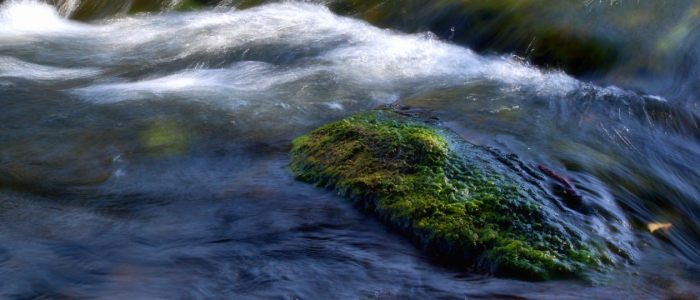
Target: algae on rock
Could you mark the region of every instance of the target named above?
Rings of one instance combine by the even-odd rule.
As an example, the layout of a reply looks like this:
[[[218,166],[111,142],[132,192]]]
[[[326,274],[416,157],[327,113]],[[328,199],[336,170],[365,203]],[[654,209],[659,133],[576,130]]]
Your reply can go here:
[[[597,268],[610,263],[609,252],[559,216],[557,210],[539,186],[522,179],[512,168],[498,161],[489,151],[466,142],[453,132],[434,124],[386,111],[374,111],[353,116],[321,127],[307,135],[299,137],[292,142],[291,169],[299,179],[338,190],[340,194],[351,198],[394,228],[415,238],[426,251],[439,257],[463,265],[473,265],[480,271],[498,276],[532,280],[542,280],[572,277],[592,268]]]

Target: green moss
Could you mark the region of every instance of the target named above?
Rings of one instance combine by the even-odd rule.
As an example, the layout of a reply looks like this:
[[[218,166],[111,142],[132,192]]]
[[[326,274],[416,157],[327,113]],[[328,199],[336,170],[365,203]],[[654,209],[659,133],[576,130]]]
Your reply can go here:
[[[601,265],[602,256],[598,248],[576,230],[557,217],[555,212],[545,200],[535,198],[538,188],[521,179],[486,151],[462,140],[455,134],[443,128],[386,111],[374,111],[322,126],[308,135],[299,137],[292,142],[291,169],[299,179],[336,189],[398,230],[414,237],[425,250],[447,260],[474,265],[481,271],[503,277],[511,277],[529,280],[543,280],[574,276],[587,269]]]

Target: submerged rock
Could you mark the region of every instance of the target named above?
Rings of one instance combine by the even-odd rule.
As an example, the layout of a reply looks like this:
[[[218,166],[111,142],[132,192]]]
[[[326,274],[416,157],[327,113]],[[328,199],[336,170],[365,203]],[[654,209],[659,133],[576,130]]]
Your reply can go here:
[[[291,169],[299,179],[336,190],[396,229],[414,238],[426,251],[453,264],[474,266],[477,270],[497,276],[533,280],[543,280],[574,277],[588,270],[600,268],[611,263],[609,250],[586,235],[578,228],[559,215],[560,210],[555,201],[531,174],[536,171],[511,157],[501,156],[488,149],[471,144],[425,115],[414,117],[383,111],[373,111],[356,115],[321,127],[307,135],[299,137],[292,142]]]

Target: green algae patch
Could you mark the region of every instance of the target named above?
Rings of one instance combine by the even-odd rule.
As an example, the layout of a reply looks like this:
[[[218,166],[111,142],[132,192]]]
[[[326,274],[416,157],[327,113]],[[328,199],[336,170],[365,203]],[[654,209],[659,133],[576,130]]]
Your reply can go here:
[[[183,126],[177,122],[172,120],[156,120],[144,131],[140,133],[140,139],[150,155],[157,157],[164,157],[172,155],[183,155],[188,152],[190,140],[189,134]]]
[[[556,206],[549,201],[540,187],[525,180],[510,166],[501,162],[486,149],[475,146],[463,140],[456,134],[436,124],[386,111],[374,111],[353,116],[321,127],[292,141],[291,169],[299,179],[336,190],[399,231],[415,238],[416,242],[429,253],[454,264],[474,267],[479,271],[497,276],[530,280],[543,280],[575,277],[588,270],[601,267],[611,262],[603,247],[594,242],[579,230],[559,217]]]

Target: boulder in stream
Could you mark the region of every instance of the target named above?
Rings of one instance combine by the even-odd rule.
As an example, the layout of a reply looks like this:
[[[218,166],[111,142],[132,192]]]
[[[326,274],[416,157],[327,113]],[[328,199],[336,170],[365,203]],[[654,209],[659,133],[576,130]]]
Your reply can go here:
[[[611,265],[610,250],[564,216],[555,199],[536,179],[537,171],[511,156],[501,156],[492,149],[473,145],[425,114],[418,113],[398,114],[390,111],[378,110],[352,116],[323,126],[292,141],[291,169],[299,179],[337,190],[339,194],[354,200],[358,206],[371,213],[395,229],[413,238],[428,253],[456,266],[472,266],[480,272],[502,277],[530,280],[544,280],[577,277],[589,270],[595,270]]]

